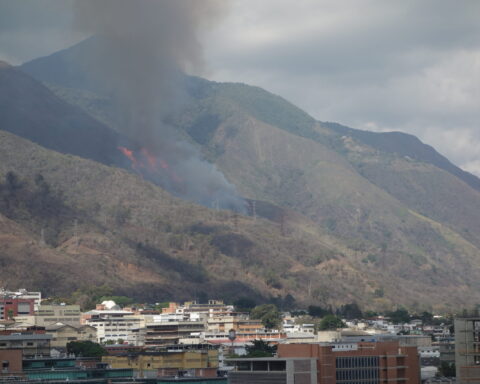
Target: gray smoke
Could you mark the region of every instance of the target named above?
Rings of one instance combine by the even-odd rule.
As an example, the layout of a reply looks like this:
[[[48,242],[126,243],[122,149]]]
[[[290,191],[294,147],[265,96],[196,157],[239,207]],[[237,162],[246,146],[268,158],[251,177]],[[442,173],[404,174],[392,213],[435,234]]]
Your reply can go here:
[[[202,49],[199,36],[216,21],[223,12],[225,1],[216,0],[77,0],[74,5],[75,27],[96,37],[96,51],[93,58],[88,58],[89,63],[94,63],[96,81],[109,90],[118,108],[118,125],[122,131],[139,142],[163,165],[158,172],[146,166],[148,159],[143,159],[145,165],[137,166],[137,170],[179,196],[207,205],[217,204],[225,208],[242,209],[243,203],[236,193],[235,189],[215,167],[201,159],[201,155],[194,147],[179,139],[178,133],[165,122],[167,116],[179,111],[186,100],[184,72],[197,71],[203,66]]]

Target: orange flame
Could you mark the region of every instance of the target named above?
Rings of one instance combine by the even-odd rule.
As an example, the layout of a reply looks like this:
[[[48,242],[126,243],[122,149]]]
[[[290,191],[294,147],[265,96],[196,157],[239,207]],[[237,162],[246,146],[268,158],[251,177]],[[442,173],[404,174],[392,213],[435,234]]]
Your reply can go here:
[[[140,152],[146,159],[149,165],[152,170],[155,170],[157,166],[157,161],[156,157],[149,152],[146,148],[142,148]]]
[[[132,162],[132,166],[135,170],[137,168],[138,164],[137,160],[134,155],[133,152],[133,150],[129,150],[128,148],[119,146],[118,149]]]
[[[143,174],[145,171],[150,172],[150,177],[154,174],[159,175],[161,172],[158,167],[165,171],[168,176],[178,187],[182,187],[183,179],[176,174],[170,167],[168,163],[164,160],[155,156],[151,153],[145,148],[141,148],[140,151],[141,157],[135,157],[134,151],[129,149],[125,147],[118,147],[119,150],[130,160],[132,164],[132,168],[138,171],[143,168]],[[148,176],[148,173],[144,175],[144,176]]]

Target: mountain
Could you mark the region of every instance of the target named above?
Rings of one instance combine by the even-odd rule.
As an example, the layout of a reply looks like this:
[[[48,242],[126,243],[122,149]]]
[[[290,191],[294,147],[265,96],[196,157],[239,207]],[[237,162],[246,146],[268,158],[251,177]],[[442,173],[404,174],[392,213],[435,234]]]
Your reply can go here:
[[[0,193],[2,197],[0,207],[0,255],[2,284],[11,285],[21,281],[30,288],[44,289],[47,294],[73,291],[78,288],[107,283],[118,291],[144,299],[186,299],[196,294],[221,296],[227,299],[249,294],[256,298],[283,296],[295,275],[309,274],[308,268],[302,266],[296,259],[301,248],[300,259],[304,262],[324,262],[336,256],[307,233],[297,238],[282,238],[278,226],[263,219],[255,220],[225,211],[214,211],[176,199],[161,189],[124,170],[105,166],[95,162],[51,151],[6,132],[0,132]]]
[[[363,132],[331,123],[319,122],[286,101],[259,88],[240,84],[221,84],[197,78],[187,78],[191,102],[180,114],[170,116],[170,123],[201,150],[205,157],[215,164],[244,197],[257,201],[260,212],[270,220],[261,220],[271,230],[272,242],[238,269],[260,280],[269,281],[273,286],[263,292],[264,296],[290,293],[300,302],[333,305],[355,301],[367,306],[378,308],[398,304],[422,308],[457,306],[478,302],[477,272],[480,267],[480,228],[477,218],[480,211],[480,195],[477,178],[457,168],[433,149],[412,136],[399,133],[381,133]],[[88,42],[21,66],[22,70],[45,82],[53,96],[72,104],[119,135],[110,99],[92,86],[82,86],[74,79],[85,78],[89,68],[78,66],[77,62],[88,49]],[[222,255],[233,253],[239,257],[249,252],[249,242],[228,240],[229,246],[217,248]],[[259,275],[247,267],[258,258],[268,271]],[[290,264],[275,263],[278,253],[291,253]],[[101,206],[106,202],[99,196],[91,199]],[[259,225],[242,216],[253,228]],[[261,245],[264,238],[256,237]],[[57,187],[63,188],[60,178]],[[316,259],[316,246],[320,251]]]
[[[130,141],[126,138],[83,112],[80,108],[66,102],[60,98],[55,96],[45,87],[37,81],[16,68],[4,64],[0,69],[0,101],[1,129],[29,139],[47,148],[88,158],[107,164],[121,164],[124,160],[117,147]]]

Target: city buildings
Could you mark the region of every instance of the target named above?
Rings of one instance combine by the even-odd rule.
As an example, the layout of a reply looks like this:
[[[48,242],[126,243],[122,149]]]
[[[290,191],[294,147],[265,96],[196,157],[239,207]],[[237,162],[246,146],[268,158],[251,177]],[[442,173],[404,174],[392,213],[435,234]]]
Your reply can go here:
[[[417,347],[400,347],[399,342],[361,342],[352,344],[347,348],[343,346],[315,344],[282,344],[278,346],[278,357],[266,358],[229,359],[235,368],[229,375],[230,384],[259,383],[266,382],[292,384],[296,383],[323,384],[356,384],[403,383],[420,384],[420,368]]]

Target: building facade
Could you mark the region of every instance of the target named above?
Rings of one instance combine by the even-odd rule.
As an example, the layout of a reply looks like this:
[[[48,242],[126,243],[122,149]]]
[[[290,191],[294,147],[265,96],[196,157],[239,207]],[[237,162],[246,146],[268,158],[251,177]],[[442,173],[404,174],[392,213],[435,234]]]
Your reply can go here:
[[[480,318],[458,318],[454,320],[455,336],[455,353],[456,373],[457,383],[462,384],[466,383],[473,384],[480,383]]]
[[[6,296],[0,297],[0,320],[12,319],[16,316],[26,316],[34,314],[34,310],[35,300],[32,298],[19,298],[14,296],[10,296]]]
[[[67,344],[72,341],[88,341],[97,342],[97,332],[96,328],[86,325],[75,327],[70,325],[64,324],[46,326],[46,333],[52,336],[51,343],[51,348],[66,348]]]
[[[398,342],[362,342],[352,344],[350,348],[338,348],[334,345],[308,344],[279,344],[277,353],[279,357],[273,358],[247,359],[236,359],[230,360],[234,365],[235,369],[229,376],[229,381],[233,384],[256,383],[264,382],[290,384],[298,383],[313,384],[378,384],[397,383],[420,384],[420,369],[418,352],[416,347],[400,347]]]

